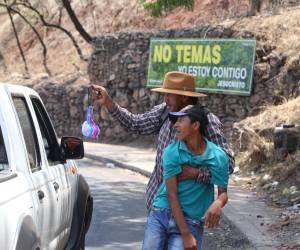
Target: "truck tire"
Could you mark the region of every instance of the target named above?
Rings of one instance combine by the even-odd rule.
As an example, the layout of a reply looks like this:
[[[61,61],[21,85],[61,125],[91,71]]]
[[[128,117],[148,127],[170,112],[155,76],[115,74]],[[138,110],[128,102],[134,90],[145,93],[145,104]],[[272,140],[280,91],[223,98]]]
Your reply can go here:
[[[73,250],[84,249],[85,243],[85,236],[87,231],[88,231],[91,220],[92,211],[93,207],[93,200],[90,194],[89,187],[84,178],[80,174],[78,177],[78,189],[77,191],[78,195],[76,203],[74,207],[71,229],[70,237],[67,245],[65,249],[71,249]]]

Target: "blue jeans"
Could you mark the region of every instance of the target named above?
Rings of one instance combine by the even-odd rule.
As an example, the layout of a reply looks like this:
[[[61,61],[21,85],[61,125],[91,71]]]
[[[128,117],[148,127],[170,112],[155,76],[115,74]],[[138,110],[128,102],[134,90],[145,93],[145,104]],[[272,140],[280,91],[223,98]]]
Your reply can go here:
[[[172,250],[184,250],[183,241],[179,229],[176,224],[174,217],[172,215],[171,209],[161,208],[157,208],[155,207],[150,210],[145,228],[143,244],[142,250],[161,250],[165,249]],[[198,244],[198,250],[201,250],[204,226],[204,220],[198,220],[185,217],[186,222],[191,232],[196,239]]]

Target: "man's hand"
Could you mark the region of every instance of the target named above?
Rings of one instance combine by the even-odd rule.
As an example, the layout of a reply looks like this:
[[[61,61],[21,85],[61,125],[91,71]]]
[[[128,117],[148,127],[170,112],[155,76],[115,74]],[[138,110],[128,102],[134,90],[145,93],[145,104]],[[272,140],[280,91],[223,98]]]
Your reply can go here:
[[[191,167],[187,165],[183,165],[182,168],[182,172],[177,176],[177,180],[180,181],[182,181],[190,179],[197,179],[199,172],[200,171],[196,168]]]
[[[217,226],[219,223],[221,215],[221,211],[222,205],[220,201],[218,200],[216,200],[209,208],[205,214],[204,218],[205,220],[205,226],[206,228],[211,229]]]
[[[112,99],[105,88],[101,86],[97,85],[91,85],[90,87],[91,93],[93,100],[99,103],[100,105],[104,106],[109,110],[107,111],[112,111],[115,105]]]
[[[187,250],[197,250],[197,242],[195,238],[192,234],[192,233],[188,232],[190,233],[184,234],[183,233],[182,237],[184,245],[184,249]]]

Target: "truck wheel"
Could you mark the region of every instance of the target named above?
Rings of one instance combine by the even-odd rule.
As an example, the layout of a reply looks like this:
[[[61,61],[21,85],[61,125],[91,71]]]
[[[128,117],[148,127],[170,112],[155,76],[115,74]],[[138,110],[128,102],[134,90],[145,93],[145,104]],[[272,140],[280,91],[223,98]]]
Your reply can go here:
[[[84,250],[85,248],[85,221],[82,226],[82,233],[80,239],[80,246],[79,244],[80,250]]]
[[[81,230],[82,234],[81,232],[80,241],[80,245],[79,245],[81,250],[84,250],[85,248],[85,237],[89,227],[88,223],[89,225],[90,208],[90,201],[89,199],[86,205],[84,217],[83,224]]]

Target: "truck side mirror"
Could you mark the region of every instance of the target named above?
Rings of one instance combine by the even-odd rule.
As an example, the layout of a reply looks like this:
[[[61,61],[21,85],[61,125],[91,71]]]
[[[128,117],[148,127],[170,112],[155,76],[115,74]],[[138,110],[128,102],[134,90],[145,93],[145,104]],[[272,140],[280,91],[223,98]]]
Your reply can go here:
[[[73,159],[80,159],[84,157],[84,148],[82,139],[75,137],[62,137],[61,139],[60,148],[59,146],[60,157],[62,160]]]

